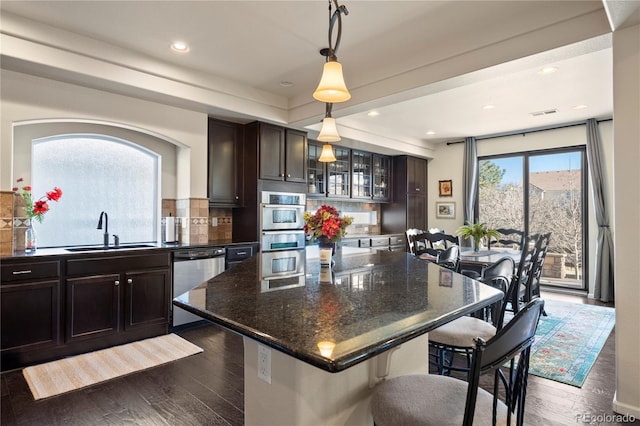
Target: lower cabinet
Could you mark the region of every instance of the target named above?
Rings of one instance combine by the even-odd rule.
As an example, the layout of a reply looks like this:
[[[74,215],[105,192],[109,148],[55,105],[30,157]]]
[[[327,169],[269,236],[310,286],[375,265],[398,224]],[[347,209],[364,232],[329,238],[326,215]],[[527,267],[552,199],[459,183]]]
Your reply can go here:
[[[0,310],[1,366],[3,371],[156,336],[168,333],[171,296],[171,265],[170,250],[137,254],[69,257],[59,261],[3,261],[0,291]]]

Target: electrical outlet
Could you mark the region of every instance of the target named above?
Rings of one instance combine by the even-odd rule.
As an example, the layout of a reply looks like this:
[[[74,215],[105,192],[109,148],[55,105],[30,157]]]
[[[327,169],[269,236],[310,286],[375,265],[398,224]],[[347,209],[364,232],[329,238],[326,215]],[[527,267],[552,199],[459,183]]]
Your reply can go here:
[[[261,345],[258,345],[258,378],[271,385],[271,349]]]
[[[211,226],[213,227],[217,227],[218,225],[218,218],[216,217],[212,217],[211,220]]]

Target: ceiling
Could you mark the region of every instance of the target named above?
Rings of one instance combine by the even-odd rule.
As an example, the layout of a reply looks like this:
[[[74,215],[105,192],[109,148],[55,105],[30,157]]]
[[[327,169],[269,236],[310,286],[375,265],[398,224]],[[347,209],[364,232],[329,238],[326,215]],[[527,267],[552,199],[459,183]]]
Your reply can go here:
[[[418,147],[426,154],[436,143],[493,134],[612,116],[612,69],[610,24],[602,1],[371,1],[343,0],[350,13],[343,17],[343,36],[338,55],[353,99],[333,107],[342,137],[375,145],[393,152]],[[241,122],[260,119],[308,129],[313,138],[325,109],[310,96],[318,82],[324,58],[317,52],[328,44],[328,2],[323,0],[281,1],[3,1],[0,5],[5,35],[140,71],[214,93],[208,100],[187,94],[167,96],[161,101],[204,111],[212,115]],[[3,50],[3,67],[72,81],[80,76],[56,74],[50,68],[19,61]],[[130,84],[106,84],[104,75],[98,88],[147,96],[132,90]],[[190,52],[178,55],[169,48],[171,41],[182,40],[190,45]],[[542,75],[537,72],[547,65],[558,69],[554,74]],[[556,112],[534,116],[530,113],[555,110]],[[86,75],[81,84],[92,85]],[[367,115],[374,109],[378,116]]]

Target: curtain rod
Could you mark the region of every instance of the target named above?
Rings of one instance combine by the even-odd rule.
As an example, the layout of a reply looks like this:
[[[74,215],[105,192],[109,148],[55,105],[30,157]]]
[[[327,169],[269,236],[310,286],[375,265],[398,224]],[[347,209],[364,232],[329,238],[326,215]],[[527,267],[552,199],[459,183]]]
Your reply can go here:
[[[559,125],[555,125],[529,129],[520,131],[513,131],[493,134],[476,137],[476,141],[498,138],[510,136],[520,135],[524,135],[528,133],[533,133],[543,131],[559,129],[564,128],[573,127],[581,125],[586,125],[586,120]],[[464,143],[464,139],[459,141],[455,141],[447,142],[447,146],[455,144]],[[612,118],[604,118],[606,119],[597,120],[597,123],[608,121],[612,121]]]

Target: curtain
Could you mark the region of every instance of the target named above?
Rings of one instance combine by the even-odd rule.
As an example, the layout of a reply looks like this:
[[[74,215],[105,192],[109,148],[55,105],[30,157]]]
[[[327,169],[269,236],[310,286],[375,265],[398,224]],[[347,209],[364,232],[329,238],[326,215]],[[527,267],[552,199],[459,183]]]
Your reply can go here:
[[[464,222],[475,222],[476,218],[474,216],[474,206],[477,189],[477,171],[478,167],[477,160],[477,150],[476,139],[473,137],[467,137],[465,140],[464,150],[463,191],[463,196]]]
[[[593,189],[595,210],[598,227],[598,235],[596,248],[595,279],[594,297],[604,302],[612,301],[614,297],[614,282],[613,243],[609,225],[609,212],[606,204],[606,188],[605,173],[601,150],[601,141],[597,121],[590,118],[587,122],[587,157]]]

